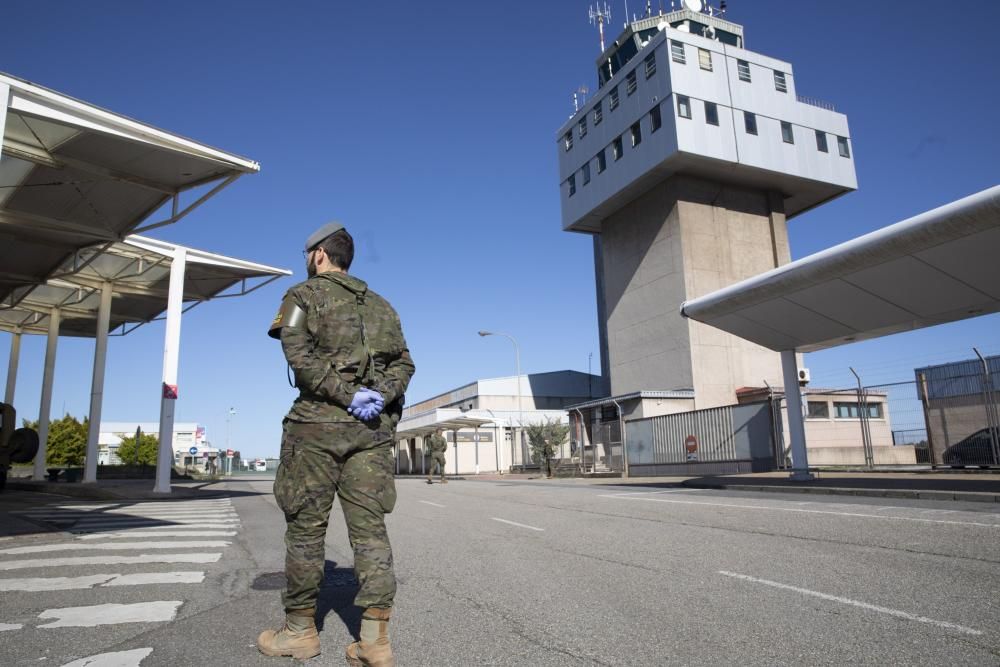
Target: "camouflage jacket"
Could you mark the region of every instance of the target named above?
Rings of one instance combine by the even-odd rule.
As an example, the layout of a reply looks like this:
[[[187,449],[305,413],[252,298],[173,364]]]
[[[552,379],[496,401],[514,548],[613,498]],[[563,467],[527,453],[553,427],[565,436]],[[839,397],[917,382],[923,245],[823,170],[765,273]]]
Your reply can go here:
[[[447,448],[447,442],[444,437],[435,434],[429,438],[428,447],[429,451],[433,454],[441,453],[442,454],[446,452]]]
[[[354,395],[362,386],[376,390],[384,397],[385,405],[378,428],[394,429],[401,416],[405,391],[415,368],[405,341],[397,313],[385,299],[368,289],[365,282],[347,274],[330,272],[317,275],[292,287],[285,296],[306,312],[305,325],[301,328],[286,326],[281,329],[281,342],[285,357],[294,374],[295,385],[300,392],[287,415],[288,420],[300,422],[353,422],[357,420],[346,411]]]

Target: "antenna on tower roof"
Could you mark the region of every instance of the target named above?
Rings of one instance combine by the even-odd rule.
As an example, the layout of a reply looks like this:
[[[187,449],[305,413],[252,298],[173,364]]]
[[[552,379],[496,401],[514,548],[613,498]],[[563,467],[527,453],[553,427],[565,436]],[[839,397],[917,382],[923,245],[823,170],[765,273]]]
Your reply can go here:
[[[592,25],[596,24],[599,28],[600,44],[601,52],[605,52],[604,27],[604,23],[611,20],[611,12],[606,2],[602,6],[599,2],[596,8],[592,5],[589,9],[589,20]]]

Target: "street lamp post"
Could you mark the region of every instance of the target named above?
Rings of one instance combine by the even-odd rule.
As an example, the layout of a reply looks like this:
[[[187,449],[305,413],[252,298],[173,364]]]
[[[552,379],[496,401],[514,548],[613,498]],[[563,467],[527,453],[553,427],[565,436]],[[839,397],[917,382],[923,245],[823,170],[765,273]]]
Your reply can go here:
[[[519,430],[523,428],[523,418],[522,401],[520,361],[519,346],[515,338],[509,334],[482,330],[477,333],[482,337],[495,335],[505,337],[511,341],[514,347],[515,352],[516,370],[517,394],[519,421]],[[516,435],[512,428],[512,438]],[[502,474],[502,456],[501,459],[501,469],[500,474]],[[513,465],[513,452],[511,464]],[[498,448],[500,443],[497,443]]]
[[[226,421],[227,425],[226,434],[226,459],[228,470],[231,474],[231,460],[228,452],[231,450],[231,421],[233,416],[237,414],[237,413],[234,407],[230,407],[228,411]]]

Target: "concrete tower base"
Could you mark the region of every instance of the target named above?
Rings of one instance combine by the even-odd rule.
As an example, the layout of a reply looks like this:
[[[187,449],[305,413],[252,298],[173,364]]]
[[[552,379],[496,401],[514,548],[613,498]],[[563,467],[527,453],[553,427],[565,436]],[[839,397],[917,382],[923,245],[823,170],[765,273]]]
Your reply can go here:
[[[781,194],[748,190],[682,175],[667,180],[602,221],[600,244],[595,244],[599,286],[603,285],[602,343],[608,341],[603,357],[607,360],[612,396],[644,390],[694,389],[696,410],[736,403],[736,389],[745,386],[782,385],[782,370],[779,354],[679,315],[682,303],[791,261]]]

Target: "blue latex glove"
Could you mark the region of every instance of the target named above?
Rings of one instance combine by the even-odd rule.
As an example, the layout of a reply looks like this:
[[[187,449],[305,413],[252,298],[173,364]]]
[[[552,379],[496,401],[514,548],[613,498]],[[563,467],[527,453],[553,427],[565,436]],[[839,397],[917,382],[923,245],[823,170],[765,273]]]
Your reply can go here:
[[[347,412],[361,421],[368,421],[378,416],[384,407],[384,398],[376,391],[363,387],[354,395]]]

